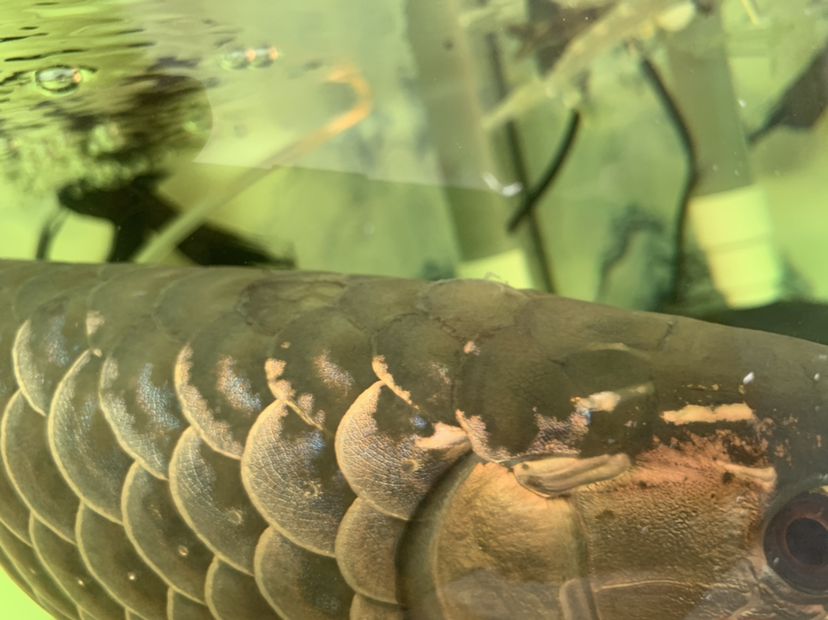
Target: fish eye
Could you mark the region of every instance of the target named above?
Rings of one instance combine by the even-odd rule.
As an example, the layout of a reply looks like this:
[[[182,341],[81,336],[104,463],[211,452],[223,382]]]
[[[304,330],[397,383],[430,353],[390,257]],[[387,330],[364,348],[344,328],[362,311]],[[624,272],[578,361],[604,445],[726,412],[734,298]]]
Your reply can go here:
[[[828,588],[828,494],[821,490],[797,495],[783,506],[773,517],[766,528],[764,539],[764,551],[770,567],[783,579],[798,590],[814,593],[824,593]]]

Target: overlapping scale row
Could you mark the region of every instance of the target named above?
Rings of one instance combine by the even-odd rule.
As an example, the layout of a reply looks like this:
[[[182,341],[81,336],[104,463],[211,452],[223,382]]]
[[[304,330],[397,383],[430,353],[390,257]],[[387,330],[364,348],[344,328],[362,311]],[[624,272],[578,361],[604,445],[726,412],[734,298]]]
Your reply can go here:
[[[32,407],[41,414],[46,415],[54,392],[58,384],[77,358],[87,347],[85,317],[85,296],[96,283],[96,269],[91,267],[79,267],[77,271],[66,266],[57,266],[55,271],[47,270],[34,276],[22,284],[15,295],[13,310],[23,320],[17,329],[12,351],[12,357],[18,386]]]
[[[31,596],[57,617],[92,619],[402,618],[404,611],[398,561],[408,528],[435,483],[472,449],[468,434],[456,417],[457,378],[477,344],[510,323],[527,297],[500,285],[486,282],[426,284],[413,281],[283,273],[249,269],[192,269],[106,265],[80,267],[31,263],[0,263],[0,297],[6,305],[0,318],[0,455],[0,562]]]
[[[112,598],[98,581],[93,578],[81,557],[78,548],[73,544],[60,537],[33,517],[31,523],[30,532],[34,550],[49,574],[55,581],[78,606],[80,610],[84,611],[92,618],[109,618],[122,616],[124,612],[123,607]]]
[[[79,503],[77,497],[68,486],[58,469],[50,452],[47,437],[47,420],[34,411],[19,391],[8,402],[0,428],[0,450],[5,468],[17,493],[34,515],[64,540],[71,542],[75,541],[74,526]]]
[[[135,462],[127,475],[122,496],[122,512],[126,534],[139,554],[172,589],[196,602],[204,603],[204,584],[207,571],[213,558],[213,554],[185,523],[177,511],[169,488],[165,481],[155,478]]]
[[[259,537],[266,527],[266,523],[252,505],[242,485],[238,461],[213,451],[191,427],[181,437],[171,462],[170,490],[177,509],[186,523],[215,555],[238,570],[252,575],[255,549]]]
[[[188,426],[175,393],[173,375],[176,356],[181,347],[181,343],[155,327],[152,318],[144,318],[123,334],[117,343],[110,348],[101,368],[99,391],[101,410],[122,449],[156,477],[166,479],[172,454],[179,437]]]
[[[0,264],[0,296],[5,304],[0,322],[0,455],[0,562],[21,587],[55,617],[86,619],[213,618],[207,603],[207,573],[216,558],[203,533],[190,528],[172,496],[169,470],[182,436],[188,431],[201,443],[184,414],[175,387],[175,359],[200,329],[233,310],[245,287],[267,274],[244,270],[225,270],[220,273],[166,268],[144,269],[128,266],[71,266],[30,263]],[[198,472],[225,479],[205,481],[219,488],[235,487],[256,526],[246,555],[251,572],[255,545],[266,524],[244,496],[237,459],[229,469]],[[232,512],[223,531],[231,548],[245,530]],[[180,303],[195,303],[198,312],[176,310]],[[214,453],[205,462],[228,458]],[[182,483],[198,489],[198,480]]]
[[[13,535],[5,527],[0,527],[0,545],[3,549],[3,553],[13,568],[12,576],[19,576],[28,586],[27,590],[37,602],[57,617],[77,618],[78,609],[69,597],[57,584],[48,573],[32,547]]]

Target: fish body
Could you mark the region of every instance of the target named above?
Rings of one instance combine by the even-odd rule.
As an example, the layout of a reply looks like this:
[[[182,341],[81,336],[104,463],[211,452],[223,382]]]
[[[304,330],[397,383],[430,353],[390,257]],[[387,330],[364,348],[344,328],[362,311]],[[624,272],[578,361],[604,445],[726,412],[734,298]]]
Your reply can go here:
[[[824,618],[828,592],[828,516],[825,401],[828,348],[804,341],[661,315],[628,312],[481,281],[420,281],[234,268],[185,268],[0,262],[0,397],[3,413],[0,428],[0,562],[27,593],[58,618],[558,618],[566,620]]]

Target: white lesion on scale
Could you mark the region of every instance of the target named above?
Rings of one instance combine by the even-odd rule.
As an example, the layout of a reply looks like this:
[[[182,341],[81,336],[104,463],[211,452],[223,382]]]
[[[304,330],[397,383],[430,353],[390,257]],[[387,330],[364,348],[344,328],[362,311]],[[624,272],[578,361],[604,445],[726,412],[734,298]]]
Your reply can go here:
[[[758,422],[755,412],[745,403],[731,403],[712,406],[706,406],[691,404],[686,405],[680,409],[664,411],[661,415],[661,419],[666,423],[677,426],[692,424],[714,424],[740,422]]]
[[[271,392],[278,403],[282,403],[289,410],[298,415],[304,423],[324,433],[330,433],[331,429],[325,428],[330,413],[316,406],[318,400],[312,392],[306,391],[298,393],[292,382],[283,377],[287,368],[287,361],[270,357],[265,361],[265,373],[267,382]],[[311,380],[317,380],[330,391],[346,394],[354,387],[355,379],[351,373],[333,360],[329,349],[325,349],[311,359],[315,373]],[[285,351],[290,348],[290,342],[282,342],[279,347]]]
[[[417,437],[414,441],[414,445],[421,450],[425,450],[438,451],[446,455],[446,460],[453,460],[469,450],[469,439],[467,434],[462,428],[441,422],[437,422],[434,426],[434,433],[426,437]]]
[[[644,382],[610,390],[602,390],[583,396],[571,397],[573,409],[566,417],[553,417],[533,408],[533,422],[538,434],[525,450],[517,454],[502,447],[493,446],[485,421],[480,415],[469,414],[459,409],[454,412],[459,426],[437,423],[433,436],[416,439],[418,448],[461,452],[469,448],[485,461],[509,468],[521,486],[543,497],[549,498],[574,492],[580,487],[614,479],[635,468],[634,460],[626,453],[606,454],[583,458],[577,447],[589,432],[593,414],[599,412],[614,414],[625,403],[650,396],[656,392],[653,382]],[[754,411],[745,403],[732,403],[714,406],[688,405],[674,411],[665,411],[660,414],[662,421],[677,427],[695,423],[718,424],[746,423],[756,427],[759,423]],[[717,471],[746,479],[768,491],[776,484],[776,473],[773,467],[755,467],[733,462],[721,446],[722,436],[709,440],[694,435],[692,441],[700,455]],[[399,398],[413,407],[411,394],[396,382],[383,357],[377,355],[371,362],[377,378]],[[464,354],[474,354],[476,347],[471,340],[464,348]],[[748,374],[742,384],[752,383],[754,377]],[[711,446],[702,446],[708,440]],[[722,429],[725,434],[733,431]]]
[[[651,395],[656,391],[653,382],[646,382],[612,390],[600,391],[584,397],[576,396],[571,399],[576,411],[591,419],[591,414],[595,412],[613,413],[622,402],[626,402]]]
[[[584,458],[576,446],[588,433],[595,412],[614,414],[622,403],[652,395],[656,389],[651,381],[612,390],[606,390],[572,398],[573,410],[566,418],[550,417],[534,410],[534,423],[538,431],[534,440],[527,449],[519,454],[513,454],[502,448],[493,447],[483,418],[456,411],[458,422],[468,437],[474,451],[484,460],[500,464],[510,469],[521,486],[543,497],[550,498],[571,493],[584,486],[611,480],[637,468],[633,459],[626,453],[606,454]],[[676,411],[663,411],[660,416],[662,420],[676,427],[697,423],[728,426],[710,438],[692,434],[687,438],[677,440],[706,463],[705,467],[746,480],[769,493],[776,485],[776,470],[771,466],[763,466],[761,457],[755,466],[733,462],[724,447],[725,439],[735,433],[729,425],[743,423],[760,430],[762,426],[755,413],[746,403],[732,403],[715,406],[688,405]],[[674,450],[675,444],[667,446],[657,442],[655,448],[641,455],[645,462],[652,455]],[[759,454],[768,443],[760,439]]]
[[[400,386],[395,380],[383,355],[375,355],[372,360],[372,369],[376,377],[396,395],[408,405],[413,406],[413,402],[411,393]]]
[[[224,420],[216,419],[210,402],[193,383],[194,350],[189,342],[181,348],[174,365],[173,375],[176,394],[185,418],[206,437],[220,437],[228,442],[232,442],[232,430],[230,424]],[[211,444],[212,448],[217,449],[215,445]]]
[[[468,434],[463,428],[442,422],[437,422],[433,424],[434,432],[428,436],[419,436],[414,439],[414,445],[421,450],[441,452],[447,460],[453,460],[469,450],[470,446]],[[395,379],[383,355],[375,355],[372,360],[372,368],[377,379],[399,398],[417,412],[421,410],[413,401],[411,392],[401,387]],[[433,371],[447,384],[451,381],[449,369],[443,365],[434,363]]]
[[[282,378],[287,366],[287,361],[269,358],[265,362],[265,372],[267,383],[276,401],[269,406],[285,405],[286,409],[296,414],[305,424],[325,433],[325,411],[314,413],[314,394],[304,393],[297,396],[291,382]]]
[[[694,424],[742,423],[758,424],[759,422],[754,410],[745,402],[733,402],[714,405],[701,405],[689,403],[678,409],[663,411],[660,416],[662,420],[668,424],[679,426]],[[746,386],[753,384],[756,379],[755,371],[748,371],[740,381],[738,391],[743,397],[746,391]],[[687,385],[700,390],[717,392],[721,389],[718,383],[709,386],[699,385]]]
[[[326,349],[321,353],[313,358],[313,363],[318,376],[327,387],[345,392],[351,389],[355,382],[353,376],[346,369],[332,361],[330,351]]]
[[[463,348],[463,353],[466,355],[479,355],[480,349],[476,342],[473,340],[468,340],[465,344]]]
[[[222,355],[219,360],[217,370],[217,379],[219,391],[224,395],[230,405],[238,411],[261,411],[264,405],[261,401],[260,397],[256,394],[250,379],[237,371],[238,361],[230,356]]]
[[[701,405],[689,403],[678,409],[664,411],[659,415],[662,421],[678,429],[684,428],[688,438],[684,443],[686,448],[717,470],[748,482],[766,493],[770,493],[776,488],[777,472],[773,465],[765,465],[770,446],[764,435],[774,423],[768,420],[760,420],[753,408],[744,401],[711,405]],[[724,447],[725,443],[748,446],[753,443],[751,452],[755,454],[756,463],[750,465],[734,462]],[[740,380],[739,393],[744,395],[746,386],[756,381],[756,374],[751,370]],[[690,425],[713,427],[715,431],[710,435],[702,436],[692,433]],[[782,458],[786,449],[778,445],[776,456]],[[717,383],[706,388],[716,393],[721,388]],[[744,435],[739,431],[742,427],[752,432]]]
[[[516,454],[501,448],[492,448],[484,420],[479,415],[470,415],[458,409],[455,413],[461,427],[468,433],[475,452],[485,460],[495,462],[507,462],[553,454],[557,457],[564,456],[568,457],[577,456],[578,452],[574,446],[588,434],[593,414],[597,412],[613,413],[622,403],[648,396],[654,392],[654,386],[650,381],[613,390],[603,390],[584,396],[574,396],[570,400],[574,408],[566,418],[547,414],[536,406],[532,408],[533,421],[538,431],[536,437],[524,451]]]
[[[568,493],[582,486],[616,478],[632,467],[632,459],[626,453],[608,454],[585,458],[579,457],[579,451],[573,447],[572,438],[583,439],[588,432],[593,413],[600,412],[613,414],[622,403],[651,395],[654,391],[654,386],[650,381],[613,390],[600,391],[584,396],[576,396],[571,399],[574,409],[568,420],[570,439],[562,450],[547,442],[547,448],[552,448],[552,455],[520,462],[512,469],[517,481],[526,488],[544,497],[553,497]],[[550,424],[550,418],[542,418],[536,414],[536,423],[540,429],[539,436],[555,429],[555,424]]]
[[[106,318],[99,310],[90,310],[86,312],[85,325],[86,333],[88,338],[93,338],[100,328],[106,324]],[[93,354],[100,358],[103,354],[101,348],[92,348]]]

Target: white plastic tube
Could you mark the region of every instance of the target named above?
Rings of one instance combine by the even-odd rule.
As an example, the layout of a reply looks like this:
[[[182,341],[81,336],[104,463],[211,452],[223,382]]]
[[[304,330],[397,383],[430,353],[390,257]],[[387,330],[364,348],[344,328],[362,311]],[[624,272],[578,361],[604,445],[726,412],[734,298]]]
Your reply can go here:
[[[689,216],[692,229],[707,259],[715,287],[725,298],[729,306],[736,308],[757,307],[778,300],[782,293],[783,267],[781,257],[774,240],[773,227],[765,195],[762,189],[755,184],[736,189],[693,198],[689,206]]]

